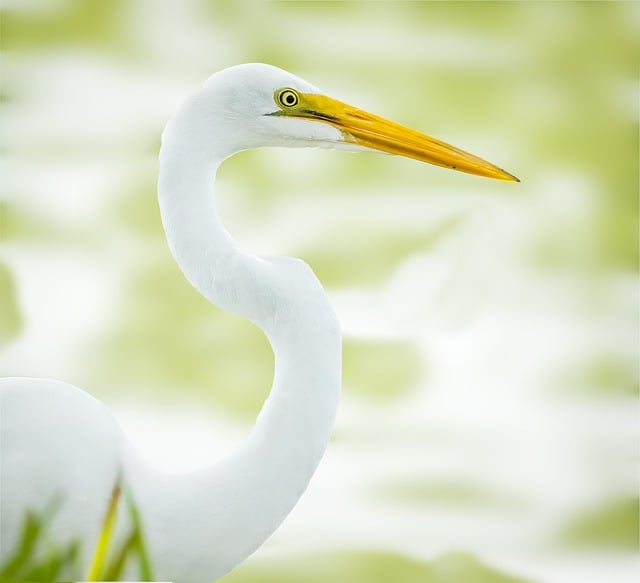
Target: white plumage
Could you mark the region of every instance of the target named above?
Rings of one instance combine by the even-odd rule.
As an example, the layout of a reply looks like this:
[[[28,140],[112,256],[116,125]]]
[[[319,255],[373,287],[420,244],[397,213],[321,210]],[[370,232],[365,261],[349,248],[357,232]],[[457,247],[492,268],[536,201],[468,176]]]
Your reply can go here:
[[[246,317],[265,331],[275,354],[275,373],[271,392],[249,436],[231,455],[208,469],[179,476],[161,475],[138,459],[109,412],[95,399],[71,385],[52,380],[9,378],[0,380],[1,430],[1,518],[0,561],[12,554],[26,511],[40,513],[57,500],[50,533],[60,543],[76,540],[82,543],[78,577],[86,573],[115,482],[119,481],[140,512],[144,534],[156,578],[181,583],[207,583],[223,575],[251,554],[280,524],[301,497],[325,450],[335,417],[341,383],[341,342],[338,322],[312,269],[296,258],[254,256],[241,251],[219,222],[211,189],[219,163],[239,150],[265,146],[322,146],[359,151],[375,149],[399,154],[468,172],[510,180],[511,175],[467,153],[322,95],[318,89],[285,71],[267,65],[251,64],[229,68],[211,77],[200,90],[183,104],[163,133],[158,191],[162,218],[169,246],[184,275],[199,292],[219,307]]]

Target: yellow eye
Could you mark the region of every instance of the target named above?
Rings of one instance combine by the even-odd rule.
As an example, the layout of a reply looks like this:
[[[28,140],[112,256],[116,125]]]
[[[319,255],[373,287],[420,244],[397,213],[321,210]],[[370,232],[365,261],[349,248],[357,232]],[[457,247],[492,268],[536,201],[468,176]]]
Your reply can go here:
[[[286,88],[281,90],[277,93],[276,98],[277,103],[283,107],[288,108],[296,106],[299,102],[299,96],[294,90]]]

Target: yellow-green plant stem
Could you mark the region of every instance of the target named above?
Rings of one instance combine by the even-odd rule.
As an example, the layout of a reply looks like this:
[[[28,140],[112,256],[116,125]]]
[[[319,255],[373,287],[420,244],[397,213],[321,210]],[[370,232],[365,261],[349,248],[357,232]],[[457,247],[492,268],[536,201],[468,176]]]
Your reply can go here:
[[[121,492],[120,486],[117,483],[113,490],[110,502],[108,507],[100,534],[93,556],[90,568],[87,577],[87,581],[99,581],[103,570],[108,550],[113,536]]]

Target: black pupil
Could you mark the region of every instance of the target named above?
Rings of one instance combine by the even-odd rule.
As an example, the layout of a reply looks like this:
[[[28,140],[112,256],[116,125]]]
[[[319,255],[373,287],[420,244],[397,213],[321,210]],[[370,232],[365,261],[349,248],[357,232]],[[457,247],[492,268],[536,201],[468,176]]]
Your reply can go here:
[[[293,105],[295,102],[295,97],[292,93],[289,93],[285,94],[285,104],[289,105]]]

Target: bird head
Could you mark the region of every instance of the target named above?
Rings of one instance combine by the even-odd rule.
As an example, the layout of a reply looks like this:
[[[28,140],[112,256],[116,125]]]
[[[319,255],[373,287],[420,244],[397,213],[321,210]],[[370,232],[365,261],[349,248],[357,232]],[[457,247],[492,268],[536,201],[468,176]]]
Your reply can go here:
[[[321,147],[357,151],[377,151],[406,157],[471,174],[509,181],[519,181],[516,177],[496,166],[474,155],[439,140],[327,96],[314,86],[300,78],[279,68],[263,64],[252,63],[231,67],[213,75],[205,84],[202,92],[210,98],[209,105],[226,114],[222,124],[218,118],[218,131],[225,131],[228,144],[233,144],[233,151],[264,146],[300,147]]]

